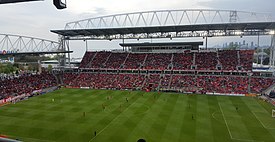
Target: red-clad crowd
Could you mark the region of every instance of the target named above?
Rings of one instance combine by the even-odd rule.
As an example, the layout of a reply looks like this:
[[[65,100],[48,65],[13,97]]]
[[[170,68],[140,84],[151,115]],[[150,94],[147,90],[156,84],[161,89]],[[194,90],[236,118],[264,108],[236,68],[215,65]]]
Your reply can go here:
[[[218,65],[218,60],[217,53],[215,52],[202,52],[200,53],[195,53],[196,57],[195,55],[195,65],[197,65],[197,70],[216,70],[216,66]]]
[[[220,51],[218,52],[219,58],[219,60],[222,66],[222,69],[225,70],[236,70],[236,68],[238,65],[238,54],[237,56],[238,51],[236,50],[222,50],[224,51]],[[252,56],[249,58],[247,58],[251,60],[253,59],[252,57],[254,56]]]
[[[240,53],[240,62],[241,60],[240,64],[243,68],[243,70],[252,70],[253,60],[251,60],[251,56],[252,58],[254,54],[254,50],[240,50],[239,55]]]
[[[149,54],[148,55],[146,61],[144,65],[143,69],[152,70],[164,70],[168,69],[168,65],[172,62],[171,61],[172,54],[164,53],[151,53]]]
[[[126,59],[126,58],[128,54],[129,53],[114,53],[116,54],[111,54],[111,55],[107,62],[105,66],[111,69],[117,69],[121,68]]]
[[[88,66],[85,67],[87,68],[105,68],[105,63],[106,63],[108,59],[111,54],[111,52],[100,51],[102,52],[97,52],[95,53],[95,57],[93,57],[93,59],[89,62]]]
[[[193,53],[176,53],[175,55],[174,53],[173,62],[173,69],[176,70],[190,70],[191,68],[192,63],[193,65]]]
[[[163,90],[169,89],[170,85],[169,87],[171,79],[171,75],[169,74],[167,74],[160,77],[162,78],[159,80],[161,80],[160,87],[158,87],[162,90],[165,89]]]
[[[12,79],[10,79],[0,80],[0,100],[4,98],[20,95],[24,94],[31,93],[36,90],[38,90],[51,87],[57,85],[55,77],[51,74],[47,73],[43,73],[41,74],[34,74],[36,75],[28,74],[24,74],[19,76]]]
[[[86,53],[83,58],[79,67],[82,68],[87,68],[89,65],[95,54],[95,52],[86,52]]]
[[[275,83],[275,78],[264,78],[255,73],[255,76],[250,76],[243,74],[237,76],[221,75],[223,71],[233,70],[252,71],[253,50],[221,50],[223,51],[172,53],[130,53],[108,52],[104,51],[98,52],[86,52],[80,65],[80,69],[86,68],[101,69],[100,71],[96,70],[83,72],[67,73],[63,74],[63,84],[70,87],[87,87],[97,89],[126,89],[155,90],[166,90],[187,92],[210,93],[220,93],[245,94],[249,92],[256,93],[261,93],[262,91]],[[17,78],[0,80],[0,99],[13,95],[18,95],[26,93],[30,93],[37,90],[57,85],[56,77],[54,75],[47,73],[33,75],[29,74],[22,75]],[[220,75],[212,75],[200,74],[190,70],[200,71],[202,70],[220,72]],[[187,70],[188,74],[182,74],[179,72]],[[120,71],[113,71],[120,68]],[[218,65],[221,69],[216,69]],[[112,70],[104,70],[106,69],[114,69]]]
[[[249,76],[236,76],[214,75],[174,75],[166,74],[168,75],[152,74],[148,74],[144,75],[140,74],[108,74],[100,73],[102,74],[94,73],[81,73],[74,79],[64,79],[72,81],[66,85],[74,87],[88,87],[98,89],[131,89],[154,90],[167,90],[188,92],[211,93],[218,93],[241,94],[247,94],[250,90],[252,94],[253,93],[259,93],[273,84],[275,84],[275,79],[273,78],[252,77],[249,80]],[[75,76],[75,74],[65,75],[68,76]],[[250,88],[248,87],[250,83]]]
[[[148,54],[129,54],[128,58],[127,58],[125,63],[124,65],[124,69],[139,69],[143,63],[147,55]]]
[[[125,53],[115,52],[108,52],[104,51],[98,52],[86,52],[80,65],[80,68],[97,68],[120,69],[131,69],[154,70],[215,70],[241,70],[245,71],[252,70],[253,54],[255,50],[222,50],[218,51],[204,51],[196,52],[174,53],[131,53],[123,52]],[[195,68],[190,67],[193,65]],[[220,67],[219,69],[216,67]]]

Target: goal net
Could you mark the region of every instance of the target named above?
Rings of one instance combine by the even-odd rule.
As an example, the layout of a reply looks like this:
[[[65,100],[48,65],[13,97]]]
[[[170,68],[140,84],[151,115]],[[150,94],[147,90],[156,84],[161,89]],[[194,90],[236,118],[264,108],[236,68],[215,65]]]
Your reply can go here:
[[[275,118],[275,109],[273,109],[272,112],[272,117]]]

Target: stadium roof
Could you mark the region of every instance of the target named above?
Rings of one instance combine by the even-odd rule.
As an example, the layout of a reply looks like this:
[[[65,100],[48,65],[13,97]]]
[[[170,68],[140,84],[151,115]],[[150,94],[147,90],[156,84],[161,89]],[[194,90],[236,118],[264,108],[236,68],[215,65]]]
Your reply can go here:
[[[170,10],[148,11],[137,12],[118,14],[90,18],[72,22],[66,24],[64,29],[58,30],[51,30],[51,32],[64,36],[66,40],[106,39],[110,40],[115,39],[122,39],[163,38],[186,37],[232,36],[243,35],[243,36],[250,35],[266,35],[275,29],[275,21],[268,13],[260,13],[230,10],[197,9],[180,9],[178,10]]]
[[[198,45],[203,45],[203,42],[162,42],[160,43],[129,43],[119,44],[120,46],[125,47],[145,47],[152,46],[150,47],[155,46],[178,46],[191,45],[200,46]]]
[[[61,35],[69,37],[90,36],[102,36],[119,35],[136,34],[140,34],[147,33],[145,34],[155,33],[159,33],[176,32],[176,33],[188,31],[194,32],[197,31],[211,31],[218,30],[222,31],[233,30],[237,30],[241,31],[248,30],[258,30],[275,29],[275,22],[255,22],[251,23],[236,23],[214,24],[206,24],[188,25],[166,26],[161,26],[139,27],[132,27],[126,28],[128,27],[120,28],[109,28],[87,29],[81,29],[55,30],[51,30],[51,32]]]

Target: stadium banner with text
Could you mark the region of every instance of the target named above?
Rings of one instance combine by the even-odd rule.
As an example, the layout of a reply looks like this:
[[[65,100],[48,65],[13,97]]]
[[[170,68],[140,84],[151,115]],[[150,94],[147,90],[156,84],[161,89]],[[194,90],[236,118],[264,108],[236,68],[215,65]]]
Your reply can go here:
[[[51,92],[57,89],[59,87],[51,87],[46,89],[34,90],[32,93],[32,94],[27,93],[27,94],[18,95],[14,97],[10,97],[5,99],[0,100],[0,106],[4,105],[8,103],[15,102],[28,97],[32,95],[33,94],[39,93],[44,94],[50,92]]]
[[[205,93],[209,95],[214,95],[227,96],[245,96],[245,94],[235,94],[231,93],[233,94],[229,93],[211,93],[207,92],[209,93]]]
[[[82,89],[90,89],[90,87],[79,87]]]
[[[245,94],[245,96],[250,97],[257,97],[259,95],[255,94]]]

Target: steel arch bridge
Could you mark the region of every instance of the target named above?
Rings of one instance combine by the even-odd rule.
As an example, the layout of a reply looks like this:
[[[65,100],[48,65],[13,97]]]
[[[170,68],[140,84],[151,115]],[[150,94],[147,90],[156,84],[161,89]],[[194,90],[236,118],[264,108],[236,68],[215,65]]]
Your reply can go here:
[[[8,54],[6,55],[13,54],[13,55],[20,54],[48,54],[63,53],[64,51],[60,45],[60,42],[53,41],[45,39],[38,38],[25,36],[16,35],[8,34],[0,34],[0,55],[3,54],[1,55]]]
[[[66,30],[73,29],[89,29],[112,28],[120,28],[140,27],[171,26],[186,25],[209,24],[213,24],[236,23],[261,22],[271,22],[272,18],[270,14],[266,13],[259,13],[242,11],[230,10],[219,10],[197,9],[185,9],[181,10],[167,10],[153,11],[137,12],[121,14],[111,15],[92,18],[77,21],[73,22],[67,23],[65,27]]]

